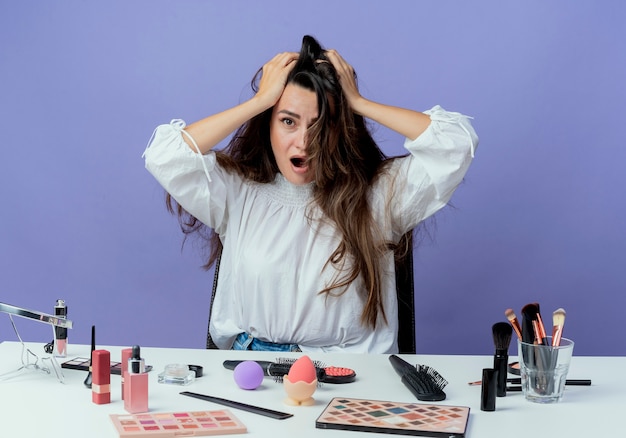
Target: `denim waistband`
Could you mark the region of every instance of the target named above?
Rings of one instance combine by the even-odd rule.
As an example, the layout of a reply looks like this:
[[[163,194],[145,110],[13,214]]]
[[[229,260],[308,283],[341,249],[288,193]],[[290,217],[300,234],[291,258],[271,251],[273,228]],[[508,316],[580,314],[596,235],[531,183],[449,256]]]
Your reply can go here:
[[[267,342],[253,337],[249,333],[243,332],[236,337],[232,347],[233,350],[243,350],[266,351],[300,352],[301,350],[297,344]]]

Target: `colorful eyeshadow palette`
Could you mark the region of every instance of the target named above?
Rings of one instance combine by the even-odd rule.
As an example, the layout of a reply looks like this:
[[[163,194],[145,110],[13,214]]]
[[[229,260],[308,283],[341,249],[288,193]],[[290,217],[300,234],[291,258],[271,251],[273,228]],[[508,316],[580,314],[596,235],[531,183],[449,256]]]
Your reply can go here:
[[[90,363],[90,359],[88,358],[78,357],[62,363],[61,366],[63,368],[76,370],[89,371]],[[121,362],[117,362],[111,361],[111,374],[121,375]],[[152,365],[145,365],[145,371],[147,372],[152,369]]]
[[[316,428],[325,429],[334,429],[420,436],[453,438],[464,437],[469,419],[469,407],[438,405],[345,398],[333,398],[316,421]]]
[[[177,412],[169,413],[155,413],[112,415],[110,417],[120,437],[171,437],[221,435],[246,433],[248,428],[228,410],[216,410],[212,411]]]

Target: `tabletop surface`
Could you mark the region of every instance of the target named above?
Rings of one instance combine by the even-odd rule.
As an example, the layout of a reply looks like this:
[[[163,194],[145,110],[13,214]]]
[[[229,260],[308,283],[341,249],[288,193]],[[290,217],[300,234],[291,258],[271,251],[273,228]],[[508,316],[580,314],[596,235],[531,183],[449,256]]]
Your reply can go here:
[[[356,371],[357,377],[353,384],[322,384],[313,395],[315,402],[313,406],[290,406],[284,403],[286,396],[283,386],[268,376],[256,390],[241,390],[234,381],[233,372],[222,367],[223,360],[276,360],[280,358],[299,358],[303,353],[255,352],[144,347],[141,355],[153,369],[149,374],[149,412],[175,412],[226,409],[217,404],[180,395],[181,390],[205,394],[293,414],[292,418],[277,420],[236,409],[228,408],[248,429],[247,436],[263,437],[290,436],[305,437],[348,438],[358,436],[359,432],[315,429],[315,421],[332,398],[341,397],[400,402],[417,402],[415,398],[402,383],[390,364],[387,355],[365,355],[340,353],[315,355],[310,358],[330,366],[347,367]],[[568,379],[592,379],[592,386],[567,386],[562,402],[551,405],[541,405],[527,402],[519,391],[497,399],[495,412],[480,411],[480,386],[469,386],[469,382],[480,380],[482,369],[493,366],[493,358],[489,356],[401,355],[407,362],[431,366],[449,382],[445,389],[448,398],[438,404],[470,407],[470,415],[466,437],[475,438],[508,437],[569,437],[626,436],[621,420],[626,410],[626,379],[621,371],[626,369],[626,357],[573,357]],[[0,437],[51,437],[64,436],[117,437],[117,433],[110,419],[109,414],[126,414],[121,397],[120,376],[111,375],[111,404],[93,405],[90,390],[84,387],[85,371],[63,369],[64,383],[60,383],[54,375],[30,369],[12,373],[22,366],[22,345],[17,342],[2,342],[0,346],[0,397],[3,407],[0,411]],[[158,384],[158,374],[171,363],[202,365],[204,376],[186,386]],[[89,357],[90,347],[86,345],[68,345],[68,357],[59,362],[79,357]],[[110,351],[112,361],[120,361],[121,346],[98,346]],[[26,343],[27,347],[41,358],[46,356],[42,344]]]

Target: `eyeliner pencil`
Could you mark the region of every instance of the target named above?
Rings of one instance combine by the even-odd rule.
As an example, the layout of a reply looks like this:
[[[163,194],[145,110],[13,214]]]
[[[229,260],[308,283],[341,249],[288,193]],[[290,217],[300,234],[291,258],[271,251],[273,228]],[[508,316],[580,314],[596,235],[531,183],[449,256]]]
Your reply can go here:
[[[285,419],[293,416],[293,414],[276,411],[239,402],[225,399],[213,396],[186,391],[184,391],[179,394],[211,402],[257,414],[276,419]]]
[[[572,386],[591,386],[592,383],[590,379],[567,379],[566,378],[565,385]],[[506,382],[513,384],[521,384],[521,378],[509,378]]]
[[[507,391],[516,392],[521,392],[522,390],[522,386],[520,385],[515,385],[511,386],[507,386]],[[591,384],[589,383],[567,383],[566,381],[566,385],[575,386],[588,386]]]
[[[591,386],[593,382],[589,379],[568,379],[565,381],[565,385],[572,386]],[[508,378],[506,382],[515,385],[521,385],[521,378]],[[472,382],[468,382],[470,386],[478,386],[482,384],[482,381],[476,381]]]

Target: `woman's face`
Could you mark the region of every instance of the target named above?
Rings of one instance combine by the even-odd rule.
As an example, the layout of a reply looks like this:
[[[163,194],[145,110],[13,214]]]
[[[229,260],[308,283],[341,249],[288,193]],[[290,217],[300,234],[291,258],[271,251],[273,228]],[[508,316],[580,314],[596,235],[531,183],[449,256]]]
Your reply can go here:
[[[315,121],[318,117],[317,95],[313,92],[294,84],[287,84],[281,97],[274,107],[270,122],[270,139],[273,151],[279,170],[286,179],[293,184],[300,185],[309,183],[313,180],[314,172],[306,162],[306,146],[307,130]]]

